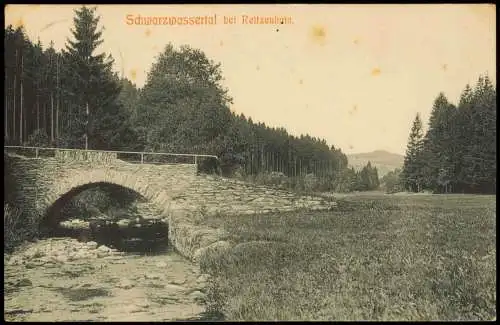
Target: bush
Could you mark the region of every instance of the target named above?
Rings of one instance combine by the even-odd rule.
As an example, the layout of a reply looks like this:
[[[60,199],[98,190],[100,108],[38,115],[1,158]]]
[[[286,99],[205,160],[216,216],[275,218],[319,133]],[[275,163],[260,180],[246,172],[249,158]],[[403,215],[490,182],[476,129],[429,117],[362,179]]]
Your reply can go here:
[[[55,145],[59,148],[83,148],[84,143],[82,139],[72,135],[65,133],[63,133],[59,135],[59,136],[55,141]]]
[[[291,190],[302,194],[318,192],[325,192],[329,191],[340,192],[351,192],[357,189],[358,185],[359,185],[355,170],[348,169],[343,171],[323,176],[318,176],[312,173],[301,176],[288,176],[281,172],[262,172],[255,175],[251,174],[247,175],[243,173],[240,175],[234,175],[235,177],[244,181],[254,183],[258,185],[277,187],[281,189]]]
[[[26,145],[30,146],[39,147],[48,147],[50,143],[49,137],[45,131],[45,130],[41,129],[37,129],[29,136]]]
[[[260,185],[263,185],[277,187],[286,187],[288,183],[288,179],[286,175],[280,172],[262,172],[264,173],[260,173],[255,176],[255,182]]]
[[[221,155],[220,156],[220,166],[222,175],[226,177],[232,177],[237,173],[241,174],[241,171],[244,161],[243,157],[241,155],[233,153],[234,152],[226,152]]]
[[[394,169],[396,170],[390,172],[383,177],[381,181],[382,181],[383,187],[387,193],[394,193],[404,191],[404,187],[401,181],[400,175],[402,170],[398,169]]]
[[[8,252],[15,248],[19,244],[26,240],[34,239],[38,234],[38,221],[36,217],[27,218],[25,214],[23,214],[22,210],[8,204],[4,204],[4,251]]]
[[[311,173],[304,176],[304,183],[305,191],[310,192],[317,190],[319,184],[318,183],[318,178],[312,173]]]
[[[221,167],[220,161],[214,158],[206,157],[208,158],[202,158],[200,162],[198,162],[197,169],[198,169],[198,173],[211,174],[221,175],[222,172]]]
[[[303,176],[290,177],[281,172],[265,172],[255,175],[248,175],[240,177],[243,181],[253,183],[259,185],[277,188],[279,189],[293,191],[302,194],[311,193],[319,191],[327,191],[331,185],[331,179],[329,178],[322,179],[312,174],[310,174]]]

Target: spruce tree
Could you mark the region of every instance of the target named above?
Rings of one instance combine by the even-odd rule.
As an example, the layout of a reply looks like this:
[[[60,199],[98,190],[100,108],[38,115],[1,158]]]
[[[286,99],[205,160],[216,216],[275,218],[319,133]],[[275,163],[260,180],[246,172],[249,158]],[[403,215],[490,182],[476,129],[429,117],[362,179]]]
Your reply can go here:
[[[465,192],[469,189],[467,185],[470,181],[470,175],[468,172],[469,167],[465,166],[467,160],[463,157],[468,155],[469,148],[471,147],[469,134],[471,126],[471,114],[473,110],[475,100],[473,91],[469,84],[467,84],[464,89],[460,97],[457,113],[455,119],[455,138],[454,143],[455,153],[457,157],[454,175],[455,181],[455,192]]]
[[[455,134],[455,121],[456,109],[453,105],[449,103],[445,95],[441,92],[435,100],[429,121],[429,126],[424,141],[424,150],[422,154],[424,167],[425,187],[433,191],[443,192],[447,192],[451,191],[454,178],[455,165],[458,157],[455,152],[454,144]]]
[[[495,192],[496,166],[496,91],[487,76],[481,76],[478,81],[474,91],[474,103],[470,117],[468,136],[469,140],[467,144],[467,154],[463,156],[463,163],[465,171],[468,175],[466,184],[471,192],[488,193]]]
[[[422,190],[423,180],[423,166],[422,162],[423,142],[423,136],[422,123],[419,112],[417,113],[412,126],[409,137],[404,162],[402,174],[402,178],[405,187],[408,191],[419,192]]]
[[[88,147],[95,149],[109,149],[117,129],[123,122],[124,118],[119,106],[116,102],[120,89],[118,78],[112,71],[113,59],[103,53],[95,55],[93,54],[97,47],[103,43],[102,36],[102,30],[98,30],[100,17],[96,15],[96,8],[82,7],[75,10],[74,29],[71,30],[74,40],[68,40],[64,54],[66,64],[66,87],[69,88],[70,102],[74,105],[71,118],[73,123],[69,131],[74,140],[81,141],[82,145],[88,142]]]
[[[497,103],[496,100],[496,86],[493,85],[489,79],[488,75],[486,75],[483,80],[483,92],[478,104],[481,113],[481,125],[477,129],[482,139],[482,172],[480,177],[481,189],[481,193],[496,193],[496,179],[497,175],[496,171],[497,161],[497,145],[496,122]]]
[[[474,89],[467,85],[461,96],[458,108],[458,112],[456,120],[457,130],[457,134],[455,138],[455,145],[458,158],[455,173],[457,185],[457,191],[462,192],[485,193],[496,193],[496,90],[489,80],[488,76],[480,76]]]

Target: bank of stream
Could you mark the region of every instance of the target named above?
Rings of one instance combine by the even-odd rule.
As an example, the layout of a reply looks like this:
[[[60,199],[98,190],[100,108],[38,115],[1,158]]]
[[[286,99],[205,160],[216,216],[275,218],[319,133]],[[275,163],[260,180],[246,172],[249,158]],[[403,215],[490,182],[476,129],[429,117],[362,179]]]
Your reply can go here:
[[[200,268],[166,246],[153,253],[137,253],[120,251],[92,241],[83,242],[67,237],[41,239],[35,242],[24,244],[8,257],[4,256],[4,299],[5,303],[4,318],[9,321],[166,321],[203,319],[205,294],[207,276],[200,273]]]

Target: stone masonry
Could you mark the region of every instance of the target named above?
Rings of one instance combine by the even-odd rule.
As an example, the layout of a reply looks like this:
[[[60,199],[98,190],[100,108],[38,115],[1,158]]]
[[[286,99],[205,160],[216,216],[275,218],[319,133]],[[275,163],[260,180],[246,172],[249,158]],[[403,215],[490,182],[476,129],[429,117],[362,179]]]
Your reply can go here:
[[[84,159],[70,159],[66,156],[60,155],[53,158],[28,158],[4,153],[4,164],[9,166],[8,176],[11,180],[12,188],[4,188],[10,195],[11,203],[21,208],[26,213],[44,216],[48,210],[56,204],[72,197],[93,184],[106,182],[132,189],[147,199],[157,208],[158,215],[167,219],[169,224],[169,239],[176,249],[184,256],[193,259],[206,247],[217,244],[224,235],[223,230],[204,227],[195,222],[197,215],[214,213],[235,214],[247,214],[289,211],[301,208],[316,210],[330,209],[335,206],[335,202],[313,197],[301,197],[285,191],[256,186],[237,181],[214,176],[197,175],[195,164],[171,164],[167,165],[147,164],[132,164],[110,157],[103,159],[97,159],[86,154]]]

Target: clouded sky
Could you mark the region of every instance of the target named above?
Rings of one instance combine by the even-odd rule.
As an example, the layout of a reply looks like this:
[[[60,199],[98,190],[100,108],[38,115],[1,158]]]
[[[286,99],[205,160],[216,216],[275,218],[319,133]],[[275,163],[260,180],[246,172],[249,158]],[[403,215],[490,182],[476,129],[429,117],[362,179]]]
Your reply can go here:
[[[104,41],[99,50],[112,54],[115,59],[117,72],[122,72],[139,86],[143,86],[147,73],[159,52],[170,42],[177,46],[187,44],[203,50],[209,58],[221,63],[226,86],[234,100],[232,110],[272,126],[282,126],[295,135],[305,133],[325,139],[347,153],[364,152],[381,149],[403,154],[411,125],[416,113],[420,112],[424,121],[428,120],[434,98],[442,90],[455,104],[466,83],[475,83],[480,74],[487,73],[496,85],[495,7],[491,5],[431,5],[158,5],[130,6],[98,5]],[[23,25],[33,41],[39,38],[45,46],[53,39],[56,49],[63,47],[72,27],[75,5],[40,5],[36,6],[9,6],[6,10],[5,24]],[[217,16],[216,25],[145,25],[127,24],[127,15],[146,17]],[[243,24],[243,15],[291,17],[285,24]],[[236,24],[224,24],[224,17],[235,17]],[[167,20],[159,19],[157,23],[162,24]]]

